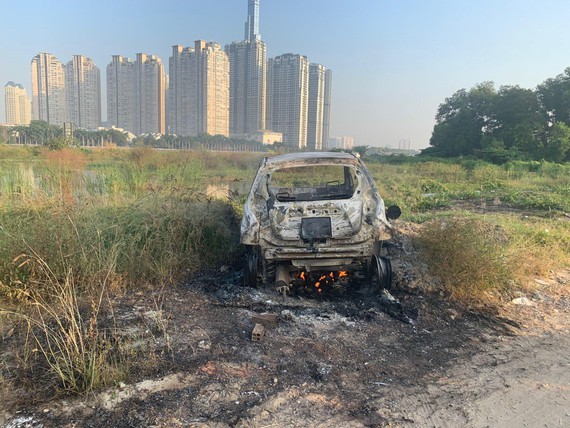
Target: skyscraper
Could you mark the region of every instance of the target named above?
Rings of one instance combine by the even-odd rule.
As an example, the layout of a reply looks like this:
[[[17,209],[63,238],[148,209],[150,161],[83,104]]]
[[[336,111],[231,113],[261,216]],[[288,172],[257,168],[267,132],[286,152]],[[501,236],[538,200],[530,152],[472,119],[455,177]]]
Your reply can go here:
[[[283,133],[283,144],[292,148],[302,149],[307,147],[308,94],[308,88],[309,64],[306,56],[292,54],[288,53],[269,60],[267,68],[267,79],[268,89],[266,119],[269,129]]]
[[[259,0],[248,0],[248,15],[247,20],[245,24],[245,41],[253,41],[261,39],[259,32]]]
[[[166,80],[163,64],[160,59],[156,56],[143,53],[137,53],[134,73],[135,91],[135,133],[139,134],[148,133],[165,133],[165,102]]]
[[[31,101],[25,89],[21,84],[17,84],[11,81],[5,85],[5,100],[6,124],[11,125],[26,125],[30,123],[31,119]]]
[[[135,108],[134,62],[132,59],[126,58],[119,55],[112,55],[112,62],[107,65],[106,73],[107,75],[107,115],[109,125],[124,129],[135,133],[135,121]]]
[[[168,102],[170,114],[169,115],[168,132],[174,134],[182,136],[192,136],[197,135],[197,121],[190,118],[196,115],[197,105],[194,104],[190,96],[191,88],[194,83],[196,68],[194,62],[194,49],[190,47],[185,47],[178,45],[172,46],[172,55],[169,59],[169,77],[170,81]]]
[[[136,62],[118,55],[114,55],[111,62],[107,67],[107,87],[108,121],[110,125],[119,127],[136,134],[151,133],[165,133],[166,129],[165,122],[165,96],[167,82],[163,64],[159,58],[153,55],[148,55],[144,53],[137,53]]]
[[[63,125],[67,118],[66,105],[65,79],[64,66],[58,61],[56,57],[49,53],[40,53],[31,60],[32,90],[32,119],[37,120],[42,120],[54,125]]]
[[[170,110],[172,111],[170,123],[170,132],[180,135],[187,135],[194,136],[200,133],[229,136],[229,60],[226,54],[217,43],[197,40],[193,49],[177,45],[173,47],[173,53],[169,60],[170,72]]]
[[[66,78],[66,91],[68,120],[78,128],[89,129],[95,129],[100,126],[101,118],[101,98],[100,75],[99,68],[95,65],[91,59],[81,55],[74,55],[72,60],[68,62],[65,68]]]
[[[310,150],[321,150],[323,147],[323,126],[324,110],[325,88],[325,67],[319,64],[310,64],[309,69],[308,113],[307,136],[307,145]]]
[[[328,69],[325,72],[324,102],[323,123],[323,134],[322,139],[323,145],[323,149],[327,149],[328,147],[330,127],[331,96],[332,92],[332,70]]]
[[[237,42],[227,45],[225,49],[229,58],[230,66],[230,135],[245,135],[252,134],[259,130],[265,129],[266,125],[265,111],[266,107],[266,92],[267,88],[266,75],[266,45],[260,40]]]
[[[248,0],[248,16],[245,26],[245,39],[241,42],[234,42],[224,47],[230,62],[230,134],[238,136],[251,135],[266,128],[266,121],[265,117],[267,84],[266,79],[266,45],[261,40],[259,33],[259,0]]]

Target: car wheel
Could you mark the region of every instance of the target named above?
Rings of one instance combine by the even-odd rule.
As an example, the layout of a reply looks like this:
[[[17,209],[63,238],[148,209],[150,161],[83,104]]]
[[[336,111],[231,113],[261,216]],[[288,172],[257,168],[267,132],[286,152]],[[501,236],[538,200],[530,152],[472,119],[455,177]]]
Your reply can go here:
[[[243,275],[244,281],[244,285],[248,287],[257,287],[258,283],[259,273],[259,251],[254,247],[247,247],[246,250],[244,264]]]
[[[391,263],[389,259],[385,257],[373,255],[371,259],[370,266],[369,289],[369,293],[377,293],[384,289],[390,290],[392,286],[392,272]]]

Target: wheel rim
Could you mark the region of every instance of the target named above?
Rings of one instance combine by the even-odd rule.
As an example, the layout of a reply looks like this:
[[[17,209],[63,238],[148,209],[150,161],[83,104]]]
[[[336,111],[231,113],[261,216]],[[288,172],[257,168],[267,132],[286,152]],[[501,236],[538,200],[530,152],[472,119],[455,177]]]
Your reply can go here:
[[[246,254],[246,258],[244,268],[244,284],[247,286],[253,287],[257,286],[258,270],[258,255],[256,251],[251,251]]]
[[[383,289],[390,289],[392,282],[392,274],[391,263],[389,259],[384,257],[380,257],[373,255],[371,260],[370,291],[373,292],[378,292]]]

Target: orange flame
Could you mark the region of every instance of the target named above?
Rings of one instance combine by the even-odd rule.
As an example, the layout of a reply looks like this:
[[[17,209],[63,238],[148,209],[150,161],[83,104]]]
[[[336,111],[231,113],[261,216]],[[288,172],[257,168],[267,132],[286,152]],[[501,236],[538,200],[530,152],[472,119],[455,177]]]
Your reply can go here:
[[[323,293],[324,290],[331,286],[336,282],[343,279],[348,277],[349,275],[347,271],[332,271],[328,273],[321,274],[317,280],[311,278],[311,274],[305,271],[300,271],[297,278],[303,281],[302,286],[309,287],[315,287],[318,293]]]

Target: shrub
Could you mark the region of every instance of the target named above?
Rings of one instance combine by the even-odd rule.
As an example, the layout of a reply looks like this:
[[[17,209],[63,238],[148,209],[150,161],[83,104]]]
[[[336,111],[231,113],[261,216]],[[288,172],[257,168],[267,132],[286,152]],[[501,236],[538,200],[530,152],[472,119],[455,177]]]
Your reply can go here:
[[[417,239],[420,248],[428,264],[430,271],[441,279],[444,288],[449,294],[451,298],[474,302],[481,299],[487,301],[497,297],[507,286],[511,275],[509,263],[505,253],[507,238],[504,230],[484,221],[466,218],[447,218],[429,222],[425,226]]]

